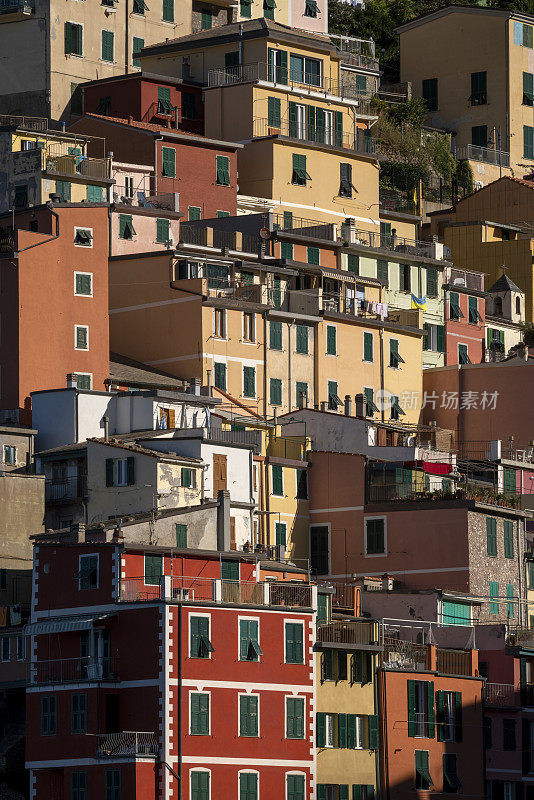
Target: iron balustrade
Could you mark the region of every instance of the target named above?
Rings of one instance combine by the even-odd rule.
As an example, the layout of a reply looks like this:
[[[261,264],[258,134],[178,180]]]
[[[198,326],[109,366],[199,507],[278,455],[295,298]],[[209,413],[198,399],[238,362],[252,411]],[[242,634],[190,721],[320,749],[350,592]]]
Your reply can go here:
[[[134,732],[127,731],[114,733],[97,734],[96,754],[98,758],[106,758],[143,757],[152,756],[157,757],[159,751],[157,738],[154,732]]]
[[[62,480],[45,480],[45,497],[46,501],[50,501],[73,500],[77,498],[83,498],[87,496],[87,475],[66,478]]]
[[[337,621],[329,624],[321,625],[317,625],[317,640],[324,643],[332,643],[361,645],[378,644],[378,626],[374,623],[369,622],[343,621]]]
[[[8,115],[0,114],[0,127],[11,127],[15,126],[25,130],[45,133],[47,130],[47,120],[39,117],[34,117],[14,115]],[[0,6],[0,13],[12,13],[15,6]],[[20,5],[26,6],[24,2],[23,4],[17,4],[17,8]]]
[[[449,268],[444,276],[450,285],[460,285],[467,288],[480,291],[484,291],[484,277],[481,273],[455,268]]]
[[[352,134],[336,131],[333,124],[329,127],[311,125],[306,121],[281,120],[278,124],[274,125],[266,118],[255,118],[253,122],[253,134],[255,138],[277,135],[285,136],[316,144],[324,145],[346,149],[364,154],[377,154],[377,141],[370,135],[366,135],[359,129]]]
[[[205,429],[205,436],[208,440],[224,444],[231,444],[252,445],[257,451],[261,446],[261,431],[230,430],[214,427]]]
[[[459,160],[470,160],[505,167],[510,167],[510,153],[503,151],[489,148],[481,147],[471,144],[457,148],[456,157]]]
[[[491,683],[486,683],[483,689],[483,699],[486,705],[498,707],[512,707],[521,705],[519,696],[519,692],[513,684]]]
[[[465,651],[441,648],[437,648],[436,653],[436,661],[437,671],[441,673],[455,675],[472,676],[471,657],[469,651]]]
[[[384,649],[381,658],[382,666],[391,669],[398,669],[403,670],[408,669],[416,671],[421,670],[427,670],[429,667],[429,652],[427,646],[415,644],[411,642],[384,636],[383,643]]]
[[[289,233],[293,236],[301,236],[305,238],[317,238],[329,241],[337,241],[337,225],[334,223],[329,223],[297,217],[292,215],[277,214],[273,214],[273,229]]]
[[[28,665],[28,680],[31,685],[58,684],[94,681],[118,681],[117,662],[116,657],[79,657],[77,658],[70,658],[41,661],[35,661]]]

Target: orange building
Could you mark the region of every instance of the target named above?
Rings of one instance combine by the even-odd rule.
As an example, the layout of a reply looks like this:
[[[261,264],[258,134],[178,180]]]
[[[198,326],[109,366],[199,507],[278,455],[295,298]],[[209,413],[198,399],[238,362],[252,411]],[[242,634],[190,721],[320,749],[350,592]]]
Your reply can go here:
[[[108,206],[103,203],[57,203],[38,206],[16,214],[13,231],[11,214],[0,217],[0,314],[2,334],[0,340],[0,412],[4,418],[28,420],[31,406],[30,392],[74,385],[86,389],[105,389],[104,382],[109,375],[108,292]]]

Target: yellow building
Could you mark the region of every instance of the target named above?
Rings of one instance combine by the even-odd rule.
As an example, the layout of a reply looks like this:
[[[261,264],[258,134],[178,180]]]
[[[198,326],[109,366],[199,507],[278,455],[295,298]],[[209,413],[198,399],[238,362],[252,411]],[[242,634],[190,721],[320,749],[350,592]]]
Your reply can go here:
[[[3,166],[0,182],[0,212],[48,202],[51,194],[57,194],[63,202],[104,202],[108,200],[109,188],[112,184],[109,160],[106,156],[104,139],[96,140],[91,137],[71,134],[49,129],[45,119],[20,117],[0,117],[0,162]],[[102,158],[91,158],[86,155],[90,140],[102,150]]]
[[[478,7],[448,6],[399,27],[401,55],[400,78],[412,83],[414,95],[425,98],[428,108],[428,122],[433,126],[453,131],[457,157],[470,160],[479,187],[509,173],[521,178],[534,167],[534,138],[533,115],[534,88],[533,45],[534,16],[515,12]]]
[[[324,595],[319,594],[321,601],[318,613],[316,651],[317,686],[316,695],[317,800],[327,800],[331,797],[371,799],[375,797],[377,784],[378,718],[376,714],[376,662],[378,651],[378,623],[350,618],[330,618],[330,600],[324,600]]]
[[[143,70],[180,78],[187,77],[204,84],[206,135],[213,138],[243,142],[245,146],[238,155],[239,191],[251,201],[264,199],[281,211],[289,211],[300,217],[340,222],[348,216],[355,218],[360,228],[375,229],[378,225],[379,193],[378,187],[379,159],[369,125],[377,118],[371,113],[369,95],[371,84],[340,68],[342,55],[328,37],[294,30],[267,19],[260,19],[229,26],[222,30],[211,30],[146,48],[142,55]]]

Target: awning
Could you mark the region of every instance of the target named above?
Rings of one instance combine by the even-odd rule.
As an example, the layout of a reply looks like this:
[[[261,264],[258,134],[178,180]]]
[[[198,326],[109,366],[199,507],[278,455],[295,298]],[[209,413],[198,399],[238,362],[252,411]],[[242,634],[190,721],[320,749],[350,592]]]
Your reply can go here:
[[[323,276],[334,279],[340,281],[346,281],[353,282],[356,280],[356,276],[353,273],[346,270],[332,269],[320,267],[320,271]]]
[[[103,621],[112,615],[99,615],[90,617],[84,616],[54,619],[49,619],[29,624],[25,627],[24,631],[25,635],[37,635],[75,631],[87,630],[92,628],[96,622]]]

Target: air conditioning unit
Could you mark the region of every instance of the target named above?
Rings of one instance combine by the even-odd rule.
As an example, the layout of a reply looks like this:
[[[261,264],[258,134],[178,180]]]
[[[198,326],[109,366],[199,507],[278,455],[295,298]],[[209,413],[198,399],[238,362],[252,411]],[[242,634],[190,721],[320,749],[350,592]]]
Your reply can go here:
[[[193,594],[191,589],[181,588],[177,588],[173,590],[173,599],[181,601],[185,601],[193,599]]]
[[[466,282],[465,278],[455,278],[453,282],[454,285],[465,286],[466,286]]]

